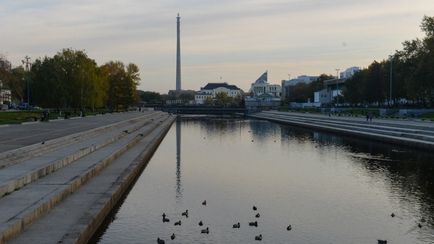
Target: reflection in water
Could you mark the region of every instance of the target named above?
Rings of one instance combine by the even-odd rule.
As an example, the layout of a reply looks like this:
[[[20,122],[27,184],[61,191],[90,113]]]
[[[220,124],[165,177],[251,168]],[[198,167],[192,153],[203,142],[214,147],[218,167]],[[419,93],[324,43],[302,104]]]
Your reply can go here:
[[[202,117],[198,118],[178,118],[124,203],[116,218],[101,238],[101,243],[154,243],[157,237],[166,238],[176,232],[178,243],[251,243],[254,235],[263,234],[263,243],[377,243],[377,239],[386,239],[391,243],[405,244],[410,243],[421,244],[434,243],[434,158],[432,153],[412,150],[391,145],[277,124],[264,121]],[[184,219],[180,228],[161,223],[161,213],[165,212],[175,221],[186,208],[192,213],[189,219]],[[248,228],[246,223],[254,220],[251,210],[253,203],[259,207],[261,215],[258,228]],[[201,219],[212,229],[209,235],[201,235],[197,224]],[[237,222],[241,222],[241,228],[235,231],[230,227]],[[176,149],[176,177],[173,176],[173,163]],[[285,228],[290,223],[294,229],[288,233]],[[200,204],[205,198],[208,203],[205,208]],[[422,229],[416,225],[424,219]],[[393,218],[389,216],[392,212],[397,215]],[[181,170],[181,149],[183,159]],[[177,191],[173,195],[174,185]]]
[[[179,115],[176,120],[176,196],[177,200],[182,198],[181,173],[181,118]]]

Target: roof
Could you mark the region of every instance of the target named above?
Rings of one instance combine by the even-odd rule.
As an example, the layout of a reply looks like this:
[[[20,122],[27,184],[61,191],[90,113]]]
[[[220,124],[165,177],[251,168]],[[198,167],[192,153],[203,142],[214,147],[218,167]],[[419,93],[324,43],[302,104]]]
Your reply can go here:
[[[268,71],[264,72],[255,82],[255,84],[263,84],[268,82]]]
[[[222,87],[232,90],[240,90],[237,86],[233,85],[230,85],[225,82],[223,83],[209,83],[204,87],[200,89],[205,90],[213,90],[217,88]]]

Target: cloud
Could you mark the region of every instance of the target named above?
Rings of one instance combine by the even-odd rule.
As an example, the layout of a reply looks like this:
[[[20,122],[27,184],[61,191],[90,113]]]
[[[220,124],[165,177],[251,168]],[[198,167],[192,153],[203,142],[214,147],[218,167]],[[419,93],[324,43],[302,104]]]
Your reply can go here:
[[[0,28],[2,35],[0,53],[5,53],[17,65],[25,54],[35,58],[53,54],[65,47],[84,49],[101,64],[113,59],[137,63],[141,70],[142,83],[141,88],[163,92],[174,87],[175,48],[176,38],[175,19],[177,12],[181,13],[183,88],[198,89],[206,82],[217,81],[219,76],[227,77],[227,81],[248,90],[249,83],[266,69],[270,69],[270,79],[276,82],[286,78],[288,73],[295,75],[306,74],[334,73],[335,67],[366,66],[374,59],[381,59],[400,47],[402,41],[421,36],[419,25],[423,15],[434,12],[434,2],[430,0],[419,0],[417,4],[410,0],[368,0],[362,1],[340,0],[220,0],[186,0],[182,1],[162,0],[131,0],[127,1],[107,0],[80,0],[74,1],[36,0],[3,0],[0,9]]]

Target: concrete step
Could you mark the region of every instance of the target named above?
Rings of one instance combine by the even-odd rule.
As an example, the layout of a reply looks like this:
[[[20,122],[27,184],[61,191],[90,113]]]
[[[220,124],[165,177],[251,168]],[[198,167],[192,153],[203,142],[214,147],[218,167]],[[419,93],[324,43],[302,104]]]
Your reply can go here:
[[[122,155],[141,141],[151,135],[160,126],[162,122],[158,121],[154,121],[141,129],[133,133],[129,134],[123,138],[105,147],[74,162],[74,163],[60,169],[26,186],[15,192],[0,199],[0,230],[0,243],[4,243],[20,233],[31,224],[45,214],[70,195],[76,191]],[[160,121],[168,121],[170,117],[168,115]],[[65,211],[72,211],[72,209],[68,209]],[[78,208],[83,208],[79,204]],[[139,148],[143,151],[145,149]]]
[[[341,128],[364,131],[366,132],[375,133],[393,136],[409,138],[434,142],[434,136],[427,135],[425,134],[421,134],[421,131],[416,131],[420,133],[410,133],[416,130],[409,130],[396,128],[394,127],[392,128],[384,126],[369,126],[357,124],[345,123],[333,121],[305,118],[276,115],[276,114],[271,116],[278,118],[281,118],[293,121],[299,121],[309,123],[313,122],[319,125],[324,125]]]
[[[109,166],[94,177],[50,211],[50,212],[28,227],[16,238],[7,243],[45,243],[49,244],[66,243],[88,243],[89,240],[100,226],[110,212],[122,198],[146,166],[153,153],[158,146],[173,121],[174,116],[164,121],[159,127],[129,150],[112,162]]]
[[[347,122],[355,124],[370,125],[393,127],[403,129],[413,130],[434,133],[434,123],[428,122],[403,121],[399,121],[382,119],[374,119],[374,122],[367,123],[364,118],[340,117],[332,116],[334,117],[329,117],[324,115],[316,114],[290,113],[286,112],[270,111],[264,111],[263,114],[275,114],[293,117],[301,117],[315,119],[325,119],[330,121],[343,122]]]
[[[409,138],[398,136],[394,136],[383,134],[362,131],[360,130],[340,128],[339,126],[322,125],[320,124],[309,122],[311,121],[306,122],[294,120],[291,120],[287,118],[279,118],[274,116],[266,115],[254,114],[249,116],[251,117],[260,119],[264,119],[281,123],[289,124],[298,126],[302,126],[308,128],[317,129],[336,132],[342,134],[361,137],[369,139],[373,139],[377,141],[381,141],[394,144],[398,144],[421,149],[426,149],[430,150],[434,149],[434,142],[423,140]]]
[[[132,123],[138,122],[150,116],[154,116],[156,112],[152,112],[143,116],[119,122],[96,128],[81,132],[50,140],[35,144],[13,150],[7,151],[0,154],[0,169],[19,162],[54,150],[91,138],[96,135],[108,132],[123,127]]]
[[[128,128],[130,133],[135,131],[152,122],[152,120],[159,120],[163,114],[159,114],[150,118],[149,120],[142,120],[127,127],[122,128],[118,131],[114,131],[96,136],[92,140],[88,140],[68,146],[22,162],[0,170],[0,197],[9,194],[26,185],[32,182],[74,162],[79,159],[88,155],[128,135],[129,134],[124,132],[121,130]]]

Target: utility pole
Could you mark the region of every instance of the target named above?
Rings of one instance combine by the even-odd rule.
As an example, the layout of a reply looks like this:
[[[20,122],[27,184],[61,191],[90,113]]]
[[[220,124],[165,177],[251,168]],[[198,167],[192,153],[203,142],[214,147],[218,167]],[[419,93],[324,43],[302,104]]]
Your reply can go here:
[[[392,92],[393,76],[393,60],[394,56],[392,55],[390,55],[390,77],[389,94],[389,106],[391,106],[393,102],[392,97]]]
[[[30,96],[29,79],[29,73],[31,64],[30,59],[31,59],[30,57],[26,55],[24,59],[22,60],[22,64],[25,65],[25,69],[27,72],[27,101],[29,107],[30,105]]]
[[[336,79],[336,102],[338,106],[339,103],[339,90],[338,86],[339,78],[339,73],[340,69],[338,68],[335,69],[337,74]]]

